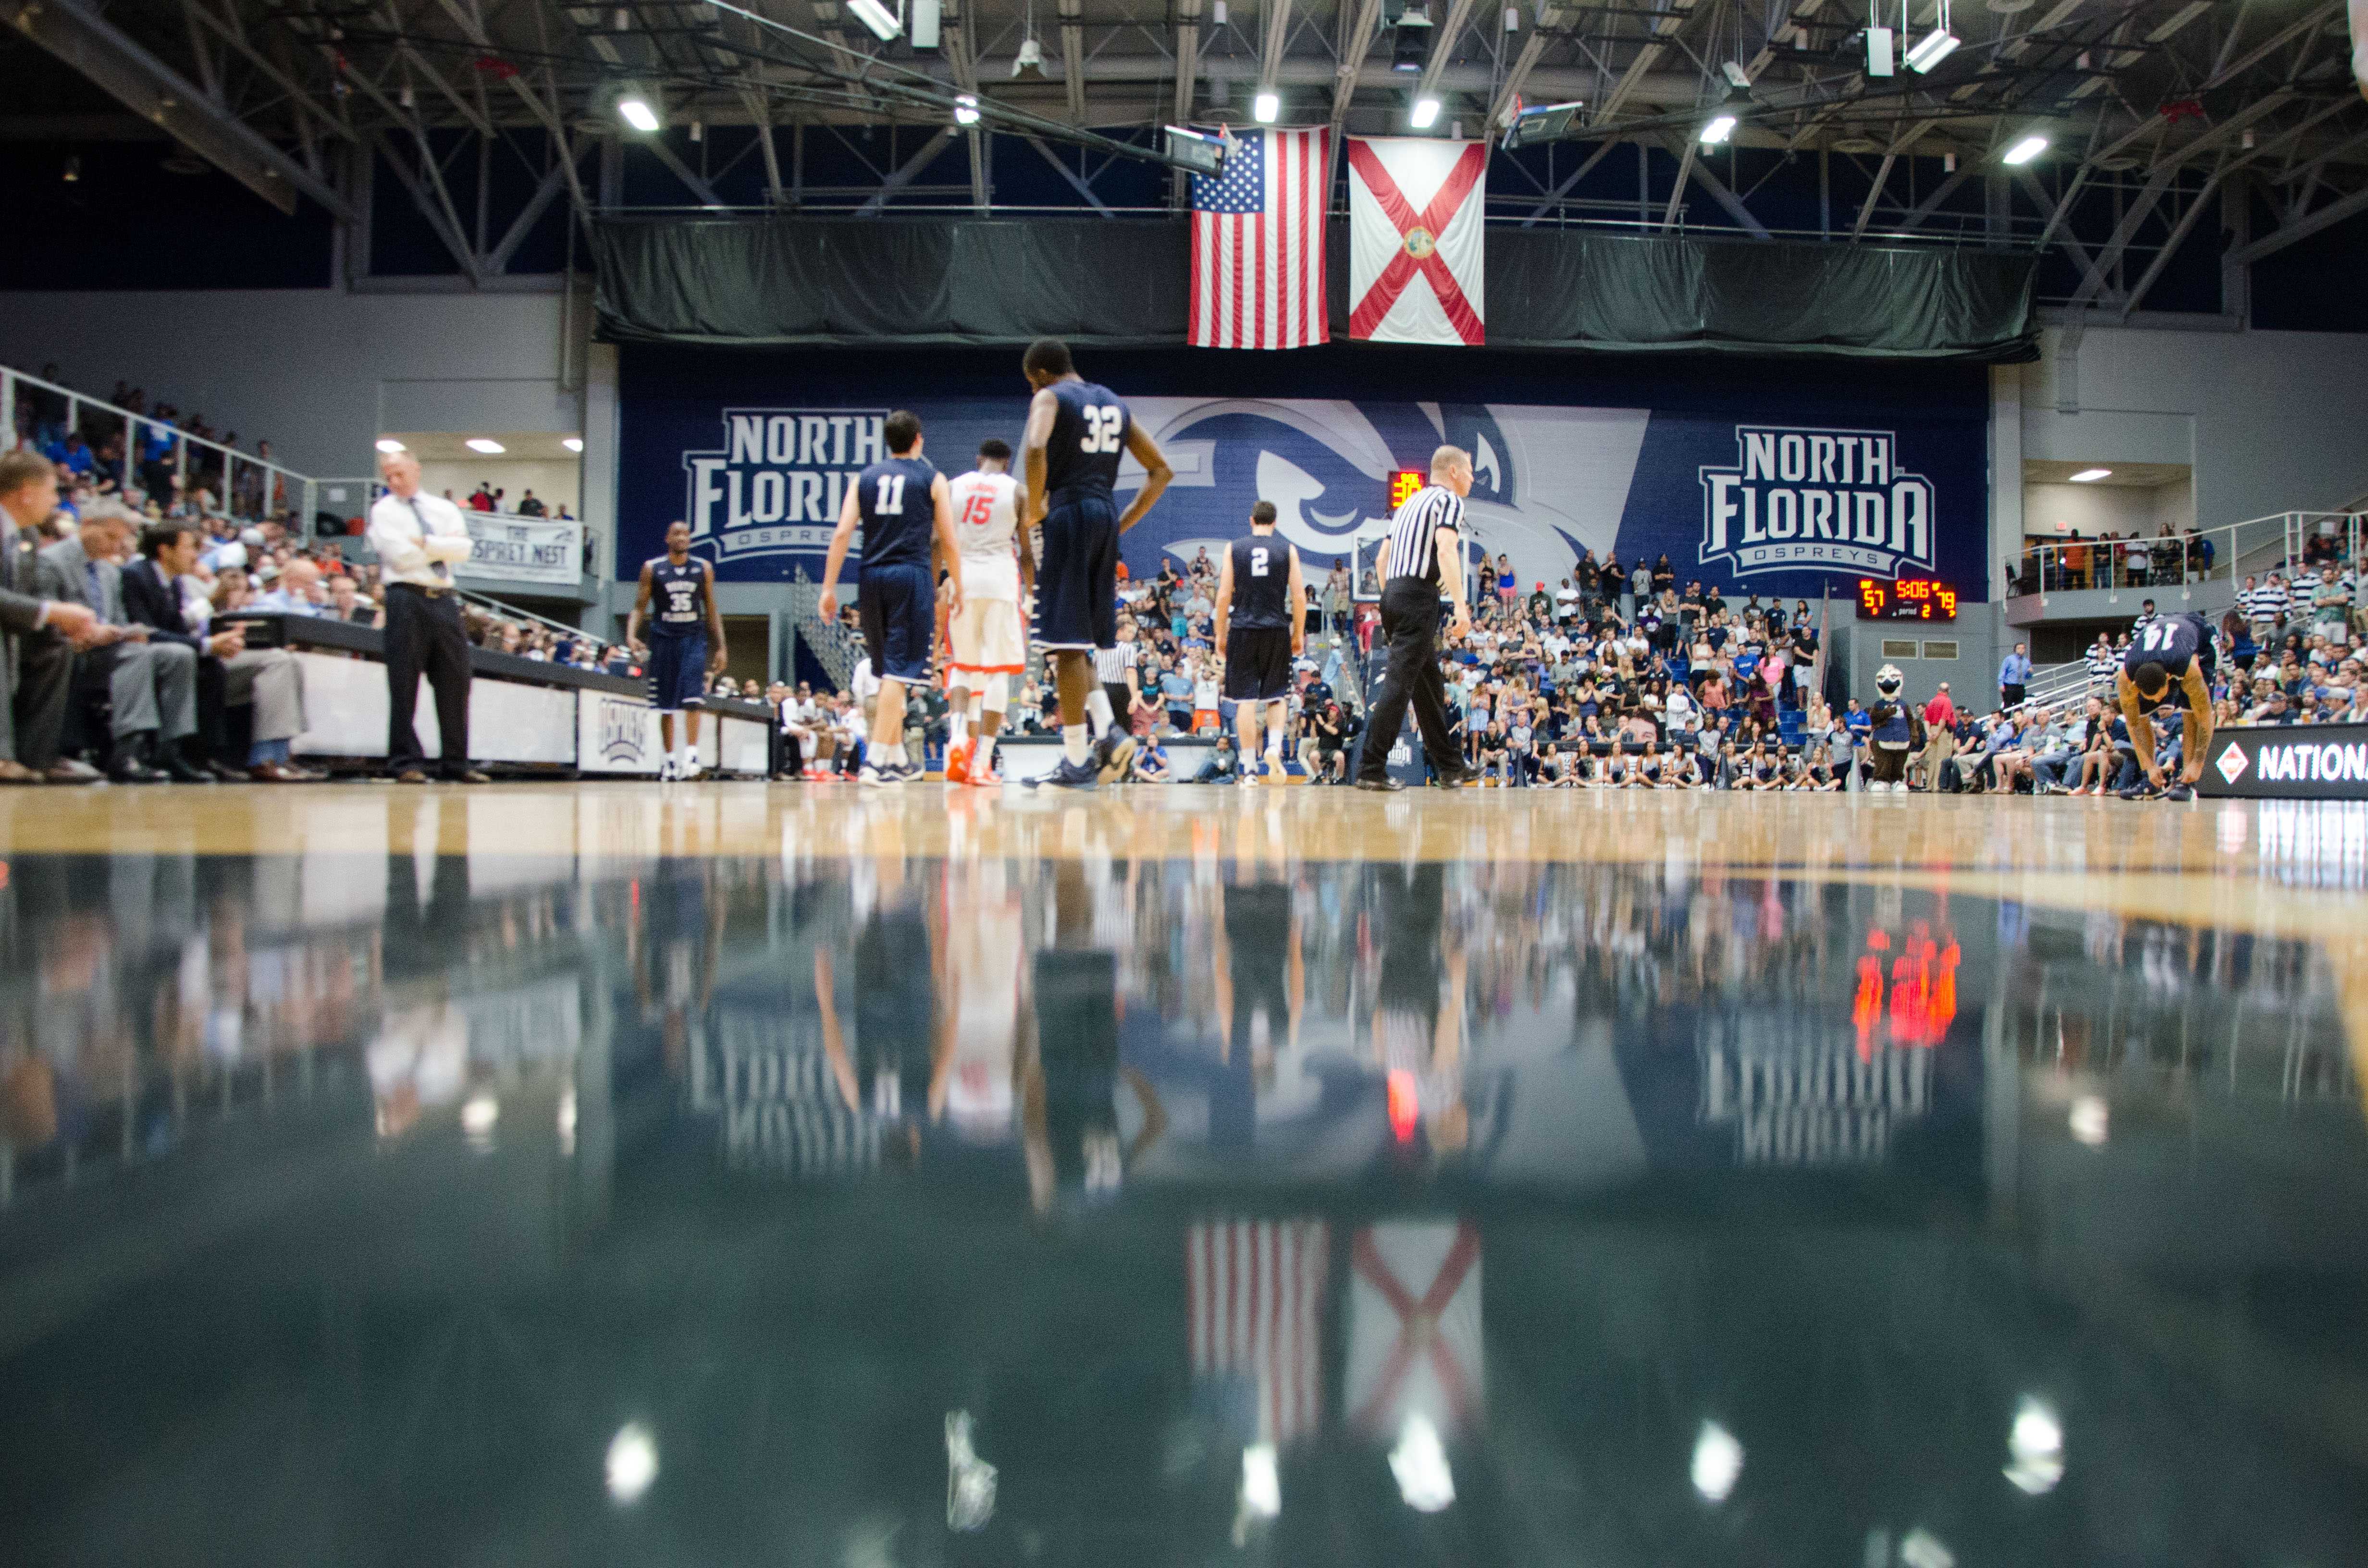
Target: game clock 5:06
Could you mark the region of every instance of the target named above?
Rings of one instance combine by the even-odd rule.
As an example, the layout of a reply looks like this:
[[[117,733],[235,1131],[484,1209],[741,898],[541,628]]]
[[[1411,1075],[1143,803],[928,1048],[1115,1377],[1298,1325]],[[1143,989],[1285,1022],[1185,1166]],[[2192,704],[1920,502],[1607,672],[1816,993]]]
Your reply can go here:
[[[1858,619],[1864,620],[1953,621],[1957,613],[1958,591],[1935,578],[1911,577],[1895,580],[1860,579],[1858,585]]]

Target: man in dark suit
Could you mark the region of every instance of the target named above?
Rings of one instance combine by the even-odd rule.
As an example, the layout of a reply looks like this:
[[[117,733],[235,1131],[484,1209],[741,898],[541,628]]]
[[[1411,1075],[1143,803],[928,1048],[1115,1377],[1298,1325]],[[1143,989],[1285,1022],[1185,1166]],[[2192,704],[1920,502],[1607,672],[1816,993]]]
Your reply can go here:
[[[200,540],[196,525],[180,520],[151,524],[141,536],[142,558],[124,570],[120,582],[125,612],[131,621],[151,628],[151,642],[176,642],[191,647],[199,656],[197,694],[199,723],[204,734],[210,768],[220,778],[264,782],[308,782],[323,777],[287,761],[286,742],[303,730],[301,676],[292,654],[284,649],[249,650],[237,629],[199,636],[190,631],[181,608],[177,578],[194,569]],[[224,709],[253,704],[253,743],[244,769],[221,758]]]
[[[108,775],[118,783],[212,782],[212,773],[198,771],[178,754],[197,733],[197,652],[188,644],[152,639],[150,628],[130,624],[123,610],[119,560],[130,551],[133,513],[102,502],[84,510],[78,535],[40,551],[36,576],[45,597],[92,608],[102,621],[102,642],[83,651],[75,659],[75,686],[80,698],[92,702],[105,690],[112,709]]]
[[[58,506],[55,466],[37,452],[0,453],[0,782],[88,782],[102,777],[94,768],[62,758],[59,746],[72,676],[74,647],[100,636],[97,616],[85,607],[41,598],[36,590],[32,551],[40,528]]]

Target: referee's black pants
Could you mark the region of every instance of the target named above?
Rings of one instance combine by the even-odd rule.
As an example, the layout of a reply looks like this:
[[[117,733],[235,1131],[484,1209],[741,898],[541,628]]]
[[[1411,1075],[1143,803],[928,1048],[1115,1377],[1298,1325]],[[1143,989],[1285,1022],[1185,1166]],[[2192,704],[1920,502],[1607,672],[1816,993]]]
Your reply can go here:
[[[441,741],[441,772],[447,778],[458,778],[469,771],[468,744],[471,654],[458,594],[449,590],[434,594],[410,584],[394,583],[386,589],[385,657],[390,693],[389,768],[394,774],[427,768],[415,724],[419,679],[425,675],[433,691]]]
[[[1360,778],[1379,781],[1387,776],[1388,756],[1396,741],[1410,702],[1432,767],[1442,774],[1461,770],[1463,760],[1452,736],[1436,648],[1440,615],[1438,588],[1425,579],[1397,576],[1385,585],[1380,601],[1380,631],[1387,645],[1386,666],[1380,688],[1373,694],[1359,767]]]

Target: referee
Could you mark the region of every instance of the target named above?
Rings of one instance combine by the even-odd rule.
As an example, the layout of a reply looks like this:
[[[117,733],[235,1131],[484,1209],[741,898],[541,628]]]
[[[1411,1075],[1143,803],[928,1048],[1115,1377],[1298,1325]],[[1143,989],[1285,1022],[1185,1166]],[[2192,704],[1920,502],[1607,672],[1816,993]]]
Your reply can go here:
[[[1389,791],[1404,788],[1387,774],[1387,761],[1411,701],[1438,785],[1455,787],[1472,778],[1452,742],[1437,658],[1438,602],[1442,590],[1452,604],[1452,637],[1469,633],[1470,620],[1460,553],[1463,502],[1474,480],[1470,453],[1451,445],[1439,447],[1430,461],[1429,483],[1399,506],[1376,562],[1375,574],[1383,585],[1380,599],[1381,631],[1388,644],[1386,671],[1372,699],[1356,783],[1359,789]]]
[[[404,450],[381,457],[381,469],[388,492],[372,506],[367,538],[380,559],[385,590],[384,647],[390,694],[389,769],[399,783],[426,783],[427,766],[414,720],[422,675],[430,684],[438,721],[442,775],[448,781],[478,784],[491,781],[468,765],[469,711],[472,658],[452,573],[452,563],[470,558],[472,538],[453,504],[420,492],[421,468],[415,455]]]

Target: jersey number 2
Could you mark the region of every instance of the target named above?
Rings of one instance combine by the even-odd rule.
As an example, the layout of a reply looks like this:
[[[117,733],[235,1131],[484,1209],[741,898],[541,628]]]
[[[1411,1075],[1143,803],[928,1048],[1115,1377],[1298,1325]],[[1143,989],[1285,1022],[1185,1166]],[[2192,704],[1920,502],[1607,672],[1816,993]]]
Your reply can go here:
[[[1269,551],[1263,547],[1254,547],[1249,552],[1251,574],[1256,577],[1263,577],[1269,574]]]
[[[1081,411],[1087,426],[1080,441],[1080,450],[1086,454],[1114,453],[1121,449],[1122,429],[1125,419],[1124,410],[1115,405],[1087,405]]]
[[[902,501],[905,484],[905,477],[902,475],[881,475],[877,482],[873,511],[885,515],[901,515],[903,508]]]

